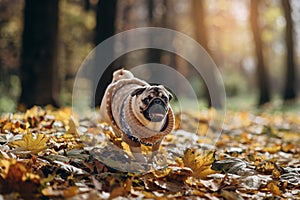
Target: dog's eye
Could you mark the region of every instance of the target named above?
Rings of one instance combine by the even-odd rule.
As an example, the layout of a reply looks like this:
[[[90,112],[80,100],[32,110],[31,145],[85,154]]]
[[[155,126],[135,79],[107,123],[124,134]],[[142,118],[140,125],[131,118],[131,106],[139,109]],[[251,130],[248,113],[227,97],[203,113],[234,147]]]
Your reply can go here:
[[[149,98],[147,98],[143,100],[144,105],[145,104],[148,104],[149,102]]]
[[[167,102],[168,100],[169,99],[165,96],[162,96],[163,101]]]

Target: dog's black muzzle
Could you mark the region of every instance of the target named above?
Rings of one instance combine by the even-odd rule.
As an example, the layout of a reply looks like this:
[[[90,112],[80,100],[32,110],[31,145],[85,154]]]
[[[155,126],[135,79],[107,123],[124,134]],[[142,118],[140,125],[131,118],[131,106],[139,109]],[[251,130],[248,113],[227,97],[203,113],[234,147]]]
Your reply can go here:
[[[161,99],[157,97],[152,100],[147,108],[143,113],[146,119],[147,119],[152,122],[158,122],[162,121],[167,113],[167,105]]]

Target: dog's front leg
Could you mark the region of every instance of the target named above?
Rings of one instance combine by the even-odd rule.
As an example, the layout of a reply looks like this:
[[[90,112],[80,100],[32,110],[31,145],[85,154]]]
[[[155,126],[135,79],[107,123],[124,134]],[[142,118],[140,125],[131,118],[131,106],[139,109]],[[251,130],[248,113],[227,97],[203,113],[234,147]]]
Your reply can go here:
[[[151,159],[153,159],[157,154],[162,141],[162,139],[160,140],[152,146],[152,150]]]
[[[143,154],[142,153],[141,147],[141,143],[132,141],[127,135],[123,134],[123,137],[122,138],[125,143],[127,143],[129,147],[132,154],[137,161],[142,162],[146,162],[146,160]]]

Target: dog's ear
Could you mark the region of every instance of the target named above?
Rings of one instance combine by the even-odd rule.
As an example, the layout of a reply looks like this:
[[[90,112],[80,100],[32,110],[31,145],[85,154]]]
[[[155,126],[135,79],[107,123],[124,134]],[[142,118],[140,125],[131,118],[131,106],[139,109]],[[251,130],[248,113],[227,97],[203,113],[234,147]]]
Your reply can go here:
[[[173,97],[172,93],[168,91],[169,99],[170,102],[173,98]]]
[[[133,96],[142,94],[146,89],[146,87],[141,87],[136,89],[132,92],[131,93],[132,98]]]

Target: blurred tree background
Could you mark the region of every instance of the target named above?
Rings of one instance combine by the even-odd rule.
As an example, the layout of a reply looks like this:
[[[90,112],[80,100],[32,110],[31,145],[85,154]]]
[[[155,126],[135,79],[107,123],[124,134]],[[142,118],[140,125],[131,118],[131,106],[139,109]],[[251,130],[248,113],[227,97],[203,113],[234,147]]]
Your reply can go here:
[[[269,104],[280,107],[283,103],[287,102],[294,107],[299,104],[297,97],[300,87],[299,71],[300,57],[300,2],[296,0],[190,0],[186,1],[174,0],[61,0],[0,0],[0,112],[9,112],[36,104],[41,105],[70,106],[74,78],[80,65],[91,50],[102,41],[116,33],[134,28],[151,26],[164,27],[180,31],[194,38],[206,49],[216,63],[222,74],[226,89],[228,106],[232,109],[250,109],[255,106]],[[101,85],[96,86],[99,91],[95,101],[99,103],[105,87],[111,79],[111,74],[114,69],[126,66],[130,68],[142,63],[153,62],[159,62],[173,67],[189,79],[197,90],[200,101],[209,106],[207,89],[202,82],[184,59],[171,53],[158,50],[152,49],[133,52],[119,58],[115,61],[102,78]]]

